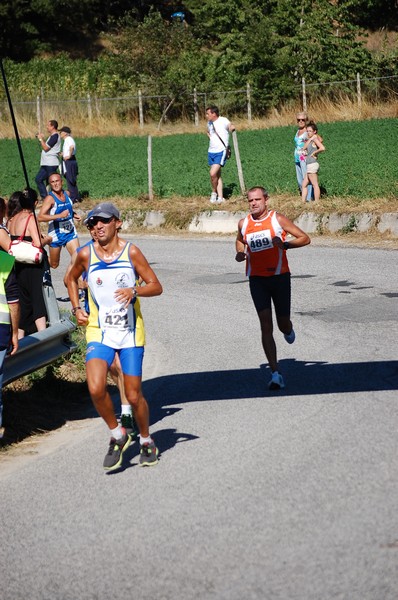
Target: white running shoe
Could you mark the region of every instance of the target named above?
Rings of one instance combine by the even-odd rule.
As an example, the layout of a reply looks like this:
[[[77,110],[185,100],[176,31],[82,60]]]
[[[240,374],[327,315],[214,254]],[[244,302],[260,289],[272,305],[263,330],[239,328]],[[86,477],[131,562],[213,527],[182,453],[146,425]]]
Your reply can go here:
[[[210,203],[217,203],[218,199],[217,194],[216,192],[212,192],[211,196],[210,197]]]
[[[289,334],[284,334],[284,337],[287,343],[289,344],[293,344],[295,340],[295,332],[293,328]]]
[[[225,199],[221,197],[217,197],[217,201],[216,202],[220,204],[225,202]]]
[[[270,390],[277,390],[281,389],[285,387],[284,381],[282,375],[277,371],[276,371],[272,373],[272,376],[268,386]]]

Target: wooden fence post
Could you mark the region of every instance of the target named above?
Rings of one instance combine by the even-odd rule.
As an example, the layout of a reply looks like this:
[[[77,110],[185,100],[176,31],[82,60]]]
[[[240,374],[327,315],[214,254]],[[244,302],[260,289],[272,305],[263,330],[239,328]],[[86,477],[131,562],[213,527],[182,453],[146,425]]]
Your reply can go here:
[[[40,109],[41,125],[43,125],[44,121],[44,105],[45,107],[44,98],[44,90],[43,86],[41,86],[40,95]]]
[[[232,131],[232,136],[233,142],[235,155],[237,167],[240,186],[242,195],[244,195],[246,190],[243,176],[243,172],[241,164],[240,156],[237,137],[236,130]]]
[[[306,112],[307,112],[307,103],[306,94],[305,79],[306,78],[302,77],[302,97],[303,111]]]
[[[36,102],[36,107],[37,121],[38,127],[37,131],[40,132],[41,132],[42,125],[41,116],[40,95],[37,95]]]
[[[358,108],[361,109],[362,101],[361,88],[361,84],[360,75],[358,71],[357,74],[357,96]]]
[[[152,169],[152,136],[148,134],[148,192],[149,200],[153,200],[153,190]]]
[[[199,112],[197,98],[197,90],[195,86],[193,95],[194,107],[194,123],[197,128],[199,125]]]
[[[247,115],[248,121],[250,124],[252,120],[251,101],[251,92],[250,83],[247,83]]]
[[[90,121],[92,121],[92,112],[91,97],[89,93],[87,95],[87,101],[88,119]]]
[[[138,91],[138,95],[139,113],[139,124],[140,128],[143,128],[144,126],[144,116],[143,112],[142,93],[140,88]]]

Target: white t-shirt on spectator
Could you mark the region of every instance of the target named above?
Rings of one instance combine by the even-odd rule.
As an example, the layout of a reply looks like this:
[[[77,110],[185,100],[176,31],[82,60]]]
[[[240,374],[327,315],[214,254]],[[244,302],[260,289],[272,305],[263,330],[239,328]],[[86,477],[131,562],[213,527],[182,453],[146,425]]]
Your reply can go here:
[[[210,135],[210,140],[208,152],[214,153],[218,153],[224,151],[229,141],[229,127],[231,123],[227,118],[219,116],[214,122],[208,121],[208,131]],[[217,135],[218,134],[225,143],[225,147]],[[217,133],[216,135],[215,130]]]
[[[72,156],[76,154],[76,145],[74,139],[69,135],[64,139],[63,150],[63,158],[69,158],[71,155],[71,148],[74,147],[72,152]]]

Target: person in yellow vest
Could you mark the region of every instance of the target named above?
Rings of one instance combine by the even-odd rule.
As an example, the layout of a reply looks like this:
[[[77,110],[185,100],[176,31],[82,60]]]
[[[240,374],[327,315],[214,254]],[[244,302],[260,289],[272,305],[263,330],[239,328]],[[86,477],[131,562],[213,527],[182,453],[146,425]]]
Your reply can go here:
[[[272,372],[269,389],[277,390],[285,387],[284,380],[278,369],[276,345],[273,335],[273,328],[271,300],[274,306],[278,328],[282,332],[287,343],[292,344],[295,339],[295,334],[290,317],[291,309],[291,280],[286,251],[310,244],[310,237],[285,216],[273,210],[268,210],[267,203],[269,197],[267,191],[262,186],[257,186],[250,189],[247,194],[250,214],[239,221],[236,242],[236,262],[246,261],[246,273],[249,278],[250,291],[260,322],[262,337],[262,345]],[[286,234],[292,235],[294,239],[287,241]]]
[[[0,251],[0,439],[4,434],[4,430],[2,417],[3,413],[2,394],[3,374],[4,363],[7,353],[15,354],[18,348],[19,303],[18,292],[18,287],[14,267],[15,258],[3,251]]]

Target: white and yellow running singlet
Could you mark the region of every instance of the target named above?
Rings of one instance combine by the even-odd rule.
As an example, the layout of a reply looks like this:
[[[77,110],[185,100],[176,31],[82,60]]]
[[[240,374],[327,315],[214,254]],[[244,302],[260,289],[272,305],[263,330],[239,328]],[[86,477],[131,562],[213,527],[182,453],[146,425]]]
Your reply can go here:
[[[88,297],[90,312],[86,333],[87,345],[91,342],[99,342],[116,349],[144,346],[145,342],[145,336],[144,325],[139,301],[137,297],[127,307],[123,304],[116,302],[114,294],[118,288],[134,287],[138,279],[133,265],[129,257],[130,243],[126,242],[125,246],[117,258],[111,262],[106,262],[97,256],[93,244],[89,246],[90,253],[87,282],[89,290]]]

